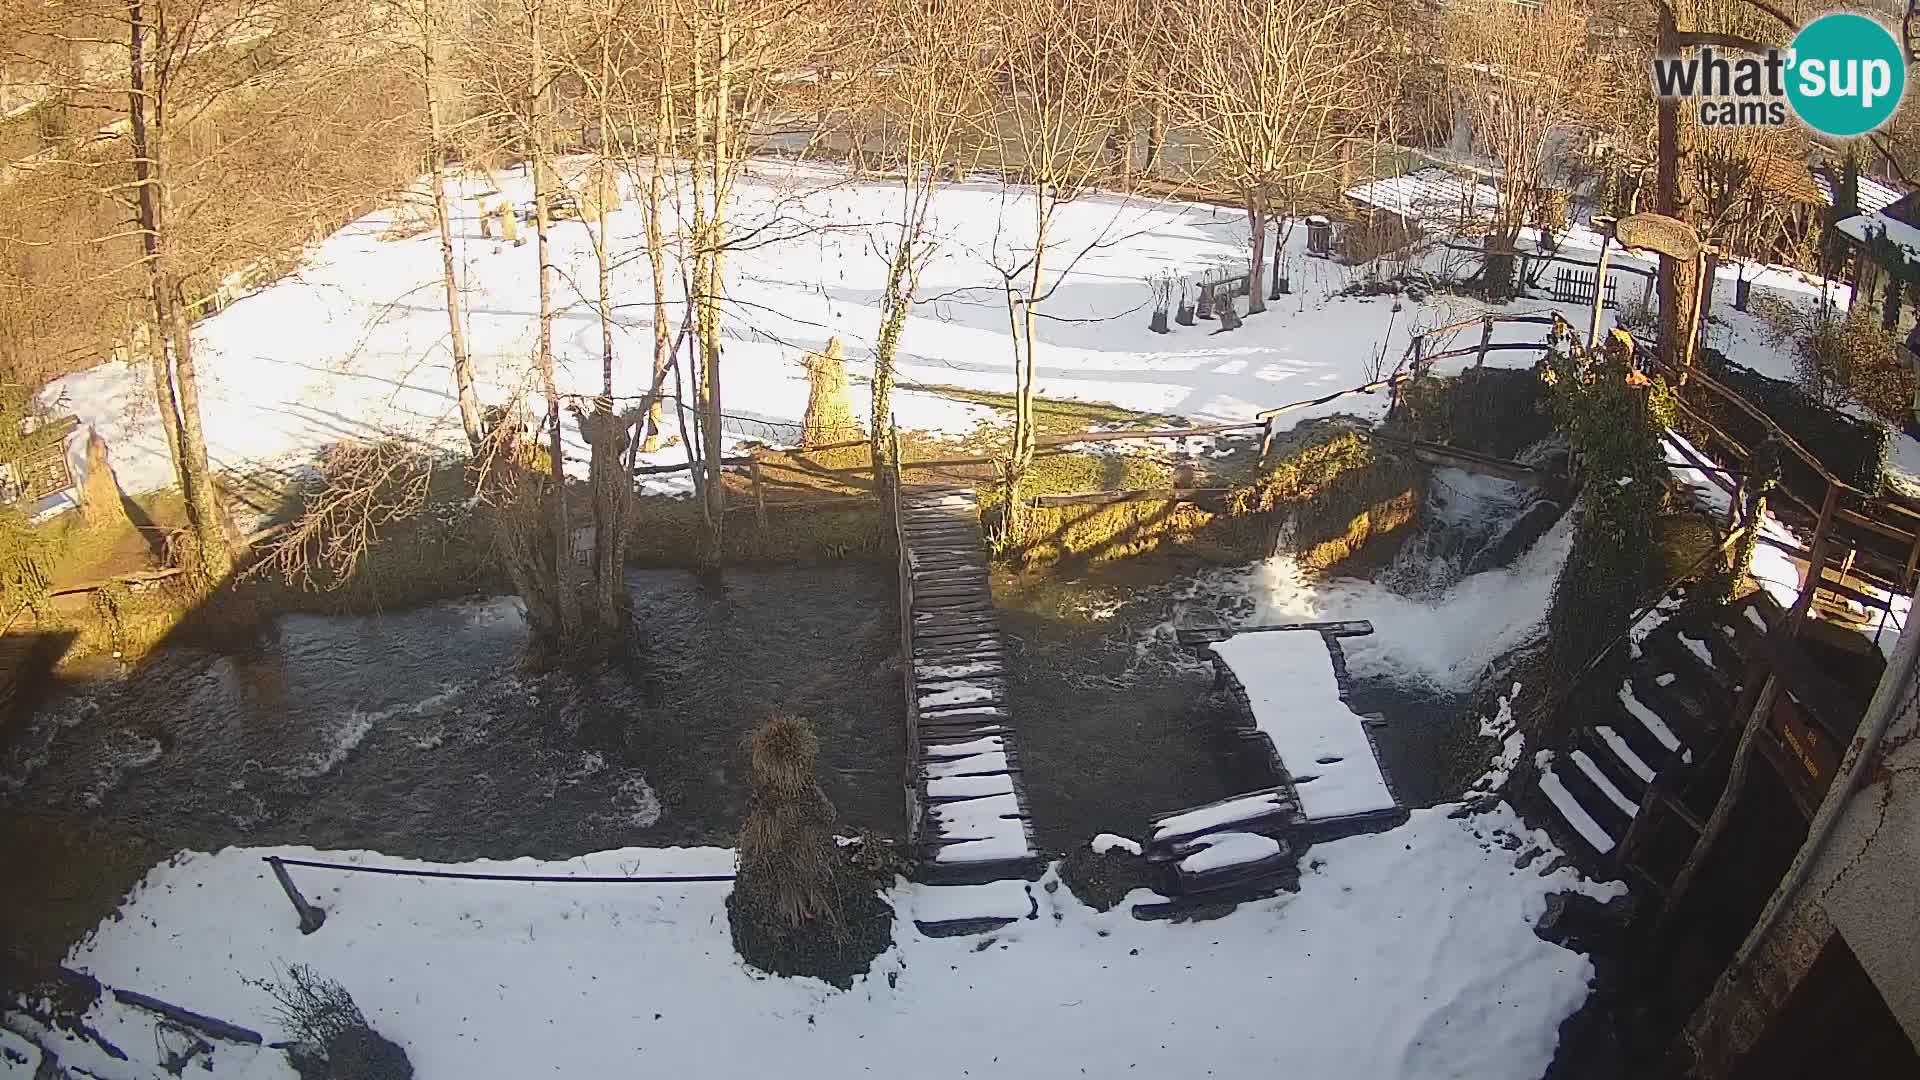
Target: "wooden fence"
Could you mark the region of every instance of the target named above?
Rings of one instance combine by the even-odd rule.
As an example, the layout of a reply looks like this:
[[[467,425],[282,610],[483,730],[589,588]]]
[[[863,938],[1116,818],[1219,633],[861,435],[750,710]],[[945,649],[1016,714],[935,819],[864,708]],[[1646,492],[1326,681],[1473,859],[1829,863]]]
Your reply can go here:
[[[1589,272],[1575,269],[1561,268],[1556,273],[1551,291],[1554,301],[1573,303],[1591,306],[1599,288],[1597,270]],[[1607,276],[1602,303],[1603,308],[1618,309],[1617,280],[1611,273]]]

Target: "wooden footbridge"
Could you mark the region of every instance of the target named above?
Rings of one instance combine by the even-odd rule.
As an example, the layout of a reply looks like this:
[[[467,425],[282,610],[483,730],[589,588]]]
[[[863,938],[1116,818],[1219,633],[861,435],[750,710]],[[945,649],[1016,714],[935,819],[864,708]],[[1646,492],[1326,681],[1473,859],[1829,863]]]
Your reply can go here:
[[[896,526],[899,551],[902,652],[906,694],[907,792],[909,833],[922,855],[925,878],[941,882],[976,883],[1025,876],[1038,865],[1039,854],[1030,825],[1025,787],[1015,752],[1016,729],[1008,697],[1008,673],[988,576],[988,558],[974,492],[963,487],[918,487],[901,490]]]

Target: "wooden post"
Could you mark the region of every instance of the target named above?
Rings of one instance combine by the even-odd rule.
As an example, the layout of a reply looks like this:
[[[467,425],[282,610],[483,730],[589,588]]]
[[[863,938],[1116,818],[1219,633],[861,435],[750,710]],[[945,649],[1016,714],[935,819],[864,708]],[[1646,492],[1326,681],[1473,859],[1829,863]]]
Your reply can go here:
[[[752,492],[755,502],[757,523],[763,538],[767,537],[768,527],[766,504],[759,459],[755,458],[749,464]]]
[[[1655,922],[1656,933],[1666,929],[1698,872],[1727,823],[1744,784],[1755,742],[1771,710],[1777,690],[1774,678],[1768,674],[1747,717],[1735,752],[1727,782],[1704,829],[1691,850],[1661,908]]]
[[[308,902],[295,885],[279,857],[270,856],[266,859],[280,885],[299,915],[299,928],[303,935],[312,933],[324,925],[326,914],[324,910]]]
[[[1474,368],[1482,367],[1490,345],[1494,327],[1494,316],[1490,312],[1483,318],[1482,334],[1478,352],[1475,359]]]
[[[1809,546],[1808,572],[1805,585],[1785,619],[1786,640],[1791,641],[1797,638],[1799,628],[1813,601],[1816,592],[1821,587],[1826,556],[1831,537],[1831,527],[1840,491],[1839,486],[1829,483],[1813,539]]]
[[[1916,535],[1915,541],[1911,547],[1905,568],[1903,583],[1910,595],[1915,586],[1916,571],[1920,569],[1920,535]]]
[[[1259,460],[1260,467],[1264,469],[1271,450],[1275,434],[1274,417],[1268,416],[1264,421]],[[1916,556],[1920,556],[1920,539],[1916,539],[1915,549]],[[1908,574],[1910,579],[1913,573],[1913,568],[1910,563]]]
[[[1597,347],[1603,308],[1607,269],[1610,252],[1610,237],[1603,235],[1601,248],[1598,256],[1595,280],[1595,288],[1587,347],[1591,351]]]

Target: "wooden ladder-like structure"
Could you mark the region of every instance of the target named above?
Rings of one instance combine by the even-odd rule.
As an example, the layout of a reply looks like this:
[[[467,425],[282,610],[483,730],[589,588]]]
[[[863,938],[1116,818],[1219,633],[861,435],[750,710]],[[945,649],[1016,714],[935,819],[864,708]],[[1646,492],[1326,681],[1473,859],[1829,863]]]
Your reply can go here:
[[[906,691],[908,767],[907,790],[909,833],[923,857],[923,877],[939,882],[976,883],[1029,875],[1040,859],[1031,828],[1024,782],[1015,753],[1015,726],[1008,698],[1008,672],[988,577],[988,557],[974,492],[961,487],[916,487],[900,492],[898,518],[902,652]]]

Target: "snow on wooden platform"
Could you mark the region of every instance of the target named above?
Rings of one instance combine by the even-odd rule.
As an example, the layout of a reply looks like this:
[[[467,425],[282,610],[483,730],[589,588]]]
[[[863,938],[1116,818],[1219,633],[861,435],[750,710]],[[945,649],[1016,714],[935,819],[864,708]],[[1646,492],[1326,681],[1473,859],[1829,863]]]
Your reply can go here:
[[[1026,918],[1033,913],[1035,905],[1027,882],[1015,879],[968,885],[927,886],[910,893],[912,917],[921,926],[984,920],[1013,920]]]
[[[1630,818],[1636,816],[1639,810],[1639,804],[1628,798],[1598,765],[1596,761],[1583,750],[1574,750],[1570,756],[1580,770],[1604,796]]]
[[[1286,819],[1298,816],[1298,804],[1283,788],[1274,788],[1228,799],[1156,819],[1152,839],[1155,844],[1165,844],[1217,830],[1229,825],[1239,825],[1262,819]]]
[[[1596,725],[1594,730],[1610,750],[1623,765],[1645,783],[1651,784],[1655,777],[1655,771],[1642,759],[1633,750],[1613,728],[1603,725]]]
[[[1199,837],[1191,842],[1197,849],[1181,858],[1178,864],[1180,870],[1187,873],[1199,874],[1261,861],[1279,854],[1283,848],[1282,843],[1274,838],[1254,833],[1220,832]]]
[[[1028,823],[1023,782],[1011,738],[1015,725],[1006,697],[1005,661],[987,574],[988,559],[973,492],[959,488],[919,488],[901,493],[900,525],[904,652],[908,653],[909,743],[915,753],[908,795],[915,836],[928,862],[935,867],[968,868],[966,876],[987,879],[1020,872],[1038,856]]]
[[[1614,840],[1599,823],[1584,809],[1549,766],[1551,753],[1543,750],[1537,758],[1540,769],[1539,787],[1563,821],[1601,854],[1608,854],[1614,846]]]
[[[1638,699],[1633,692],[1631,682],[1623,681],[1618,694],[1621,705],[1657,740],[1669,751],[1679,750],[1680,740],[1665,723],[1660,716]]]
[[[1258,730],[1268,737],[1291,778],[1303,814],[1308,822],[1396,809],[1398,804],[1383,775],[1360,718],[1344,702],[1327,642],[1314,631],[1243,633],[1211,646],[1244,688]]]

